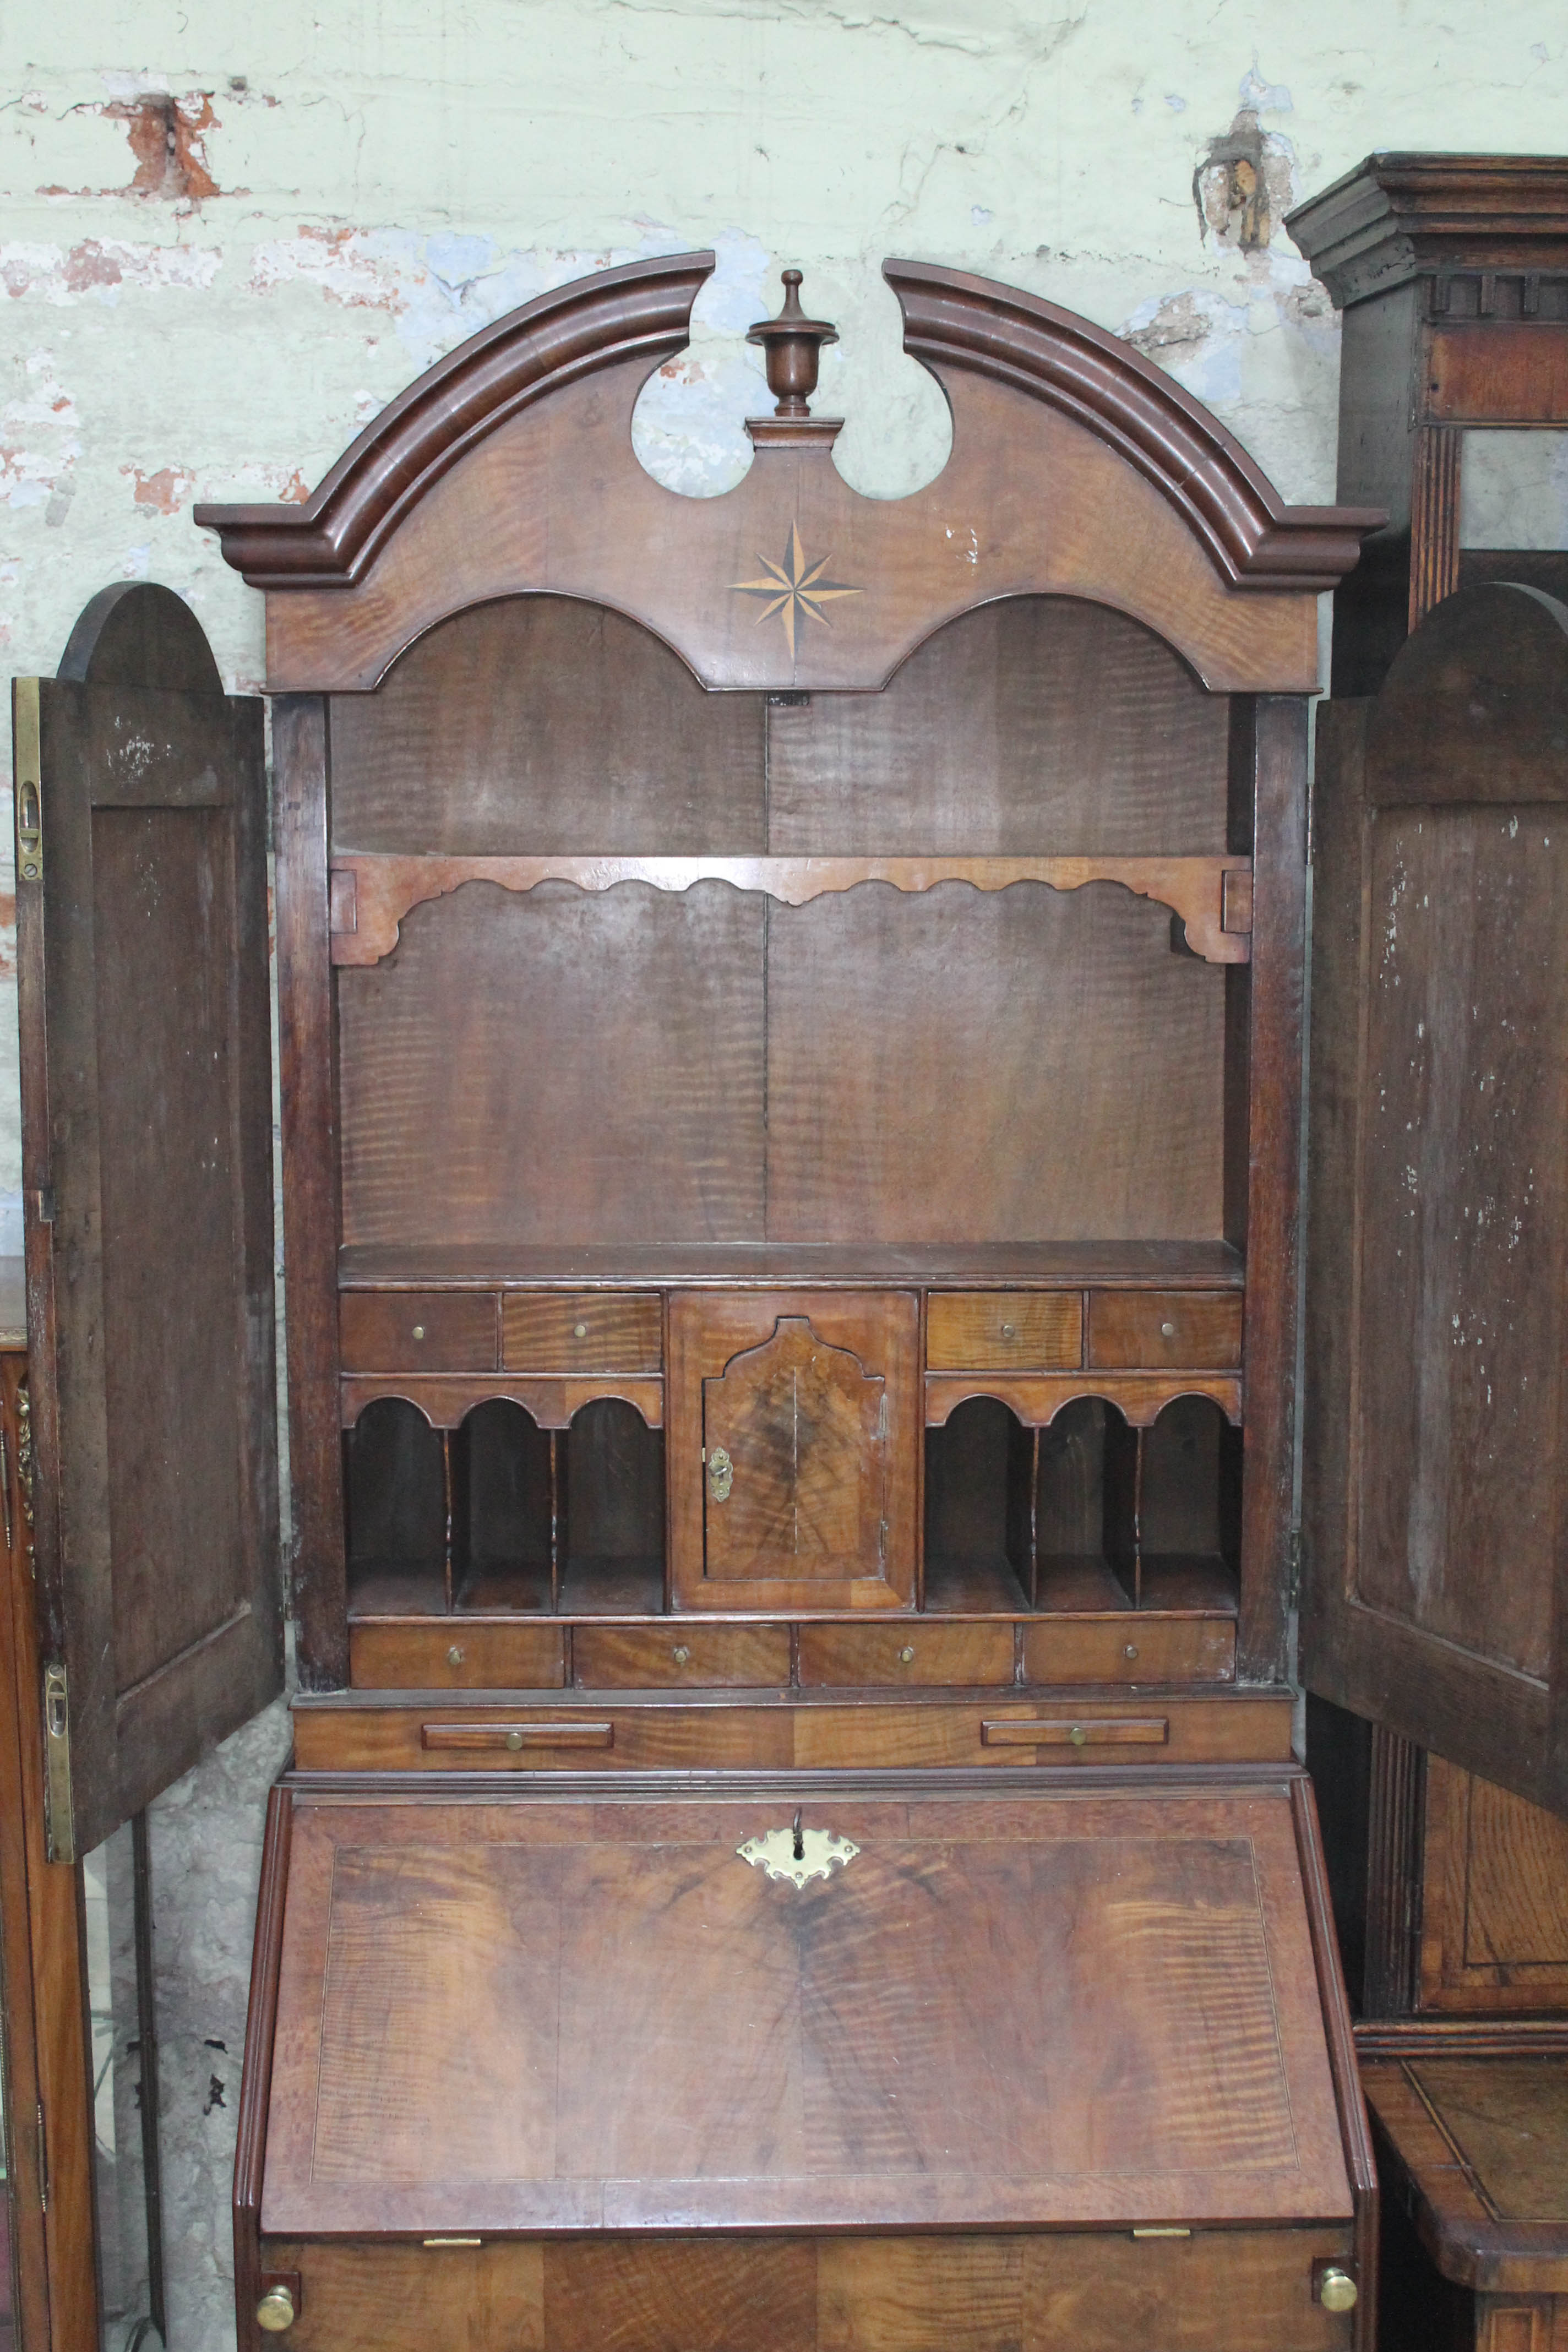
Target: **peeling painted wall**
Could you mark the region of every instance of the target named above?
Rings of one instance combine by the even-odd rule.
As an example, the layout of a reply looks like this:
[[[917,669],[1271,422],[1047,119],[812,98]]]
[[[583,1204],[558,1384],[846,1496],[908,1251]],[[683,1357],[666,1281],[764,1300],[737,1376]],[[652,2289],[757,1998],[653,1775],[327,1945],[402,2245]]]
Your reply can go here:
[[[1279,226],[1283,212],[1378,146],[1547,151],[1561,143],[1568,90],[1568,33],[1553,13],[1513,0],[1480,7],[1175,0],[344,0],[339,6],[79,0],[69,9],[11,9],[0,32],[5,223],[0,252],[0,656],[7,670],[51,672],[79,606],[106,581],[161,579],[193,602],[234,687],[255,688],[262,667],[261,608],[188,519],[196,498],[301,498],[363,422],[440,352],[531,294],[595,266],[711,243],[721,256],[688,352],[653,377],[636,417],[643,458],[671,487],[700,496],[729,488],[747,463],[741,418],[763,404],[759,358],[741,340],[750,320],[775,308],[777,268],[800,263],[812,311],[837,319],[844,340],[825,356],[822,406],[846,413],[842,468],[867,493],[898,496],[940,469],[947,414],[929,378],[899,351],[897,308],[877,272],[892,251],[973,269],[1029,288],[1121,332],[1215,408],[1292,499],[1331,497],[1337,364],[1336,317]],[[172,2341],[183,2352],[223,2346],[234,2092],[213,2103],[211,2042],[236,2050],[262,1793],[286,1736],[271,1719],[170,1794],[154,1822],[166,2058]],[[9,791],[0,848],[0,1251],[19,1245]],[[1550,457],[1552,498],[1568,500],[1568,471]]]

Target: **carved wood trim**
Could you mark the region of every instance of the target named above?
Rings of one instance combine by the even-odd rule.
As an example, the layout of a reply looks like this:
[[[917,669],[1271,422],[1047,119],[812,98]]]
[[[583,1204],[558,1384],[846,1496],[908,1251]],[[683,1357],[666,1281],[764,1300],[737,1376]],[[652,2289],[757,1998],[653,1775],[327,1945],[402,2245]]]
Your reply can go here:
[[[1184,924],[1188,949],[1211,963],[1242,963],[1250,955],[1251,860],[1226,856],[1120,857],[1116,856],[741,857],[411,856],[353,852],[334,858],[331,874],[331,961],[338,966],[373,966],[396,947],[401,921],[413,908],[479,880],[525,892],[548,880],[564,880],[587,892],[604,891],[632,881],[679,893],[701,881],[719,880],[797,908],[822,895],[879,881],[905,892],[921,892],[955,879],[988,892],[1032,880],[1063,891],[1106,880],[1169,907]]]
[[[1002,1402],[1026,1426],[1047,1426],[1066,1405],[1089,1397],[1113,1404],[1132,1428],[1151,1427],[1167,1405],[1184,1395],[1204,1396],[1218,1405],[1234,1425],[1242,1422],[1242,1381],[1238,1377],[1193,1373],[1112,1375],[1076,1372],[1025,1374],[979,1371],[925,1375],[925,1417],[927,1428],[943,1426],[957,1405],[975,1397]]]
[[[1417,431],[1412,484],[1412,515],[1408,627],[1413,634],[1430,609],[1458,588],[1459,582],[1459,516],[1462,430],[1457,427],[1425,425]]]
[[[1121,339],[1048,302],[987,279],[917,262],[889,259],[882,271],[904,310],[906,350],[928,364],[966,367],[1019,389],[1076,420],[1129,461],[1170,500],[1233,588],[1304,592],[1331,589],[1359,561],[1361,539],[1387,521],[1381,510],[1285,506],[1248,454],[1195,399]]]
[[[1373,1725],[1367,1881],[1366,1949],[1363,2007],[1368,2018],[1389,2019],[1409,2016],[1418,2001],[1426,1752],[1380,1724]]]
[[[606,1398],[630,1404],[650,1429],[663,1425],[663,1382],[660,1377],[615,1375],[520,1376],[496,1373],[470,1375],[401,1375],[391,1373],[343,1377],[340,1383],[340,1416],[342,1428],[353,1428],[368,1403],[393,1397],[413,1404],[435,1428],[456,1428],[475,1406],[499,1399],[521,1404],[540,1428],[566,1429],[584,1405]]]
[[[488,328],[429,370],[361,435],[308,499],[295,507],[198,505],[193,520],[220,533],[225,556],[255,587],[348,589],[363,577],[386,540],[456,460],[519,409],[600,369],[643,359],[648,371],[686,345],[691,302],[716,259],[709,250],[637,263],[553,289]],[[1306,592],[1330,588],[1358,561],[1360,539],[1386,520],[1379,511],[1286,507],[1238,443],[1159,369],[1115,337],[1039,299],[975,276],[890,259],[883,270],[904,309],[906,349],[921,361],[987,373],[1073,418],[1136,467],[1169,499],[1232,587]]]
[[[686,346],[692,301],[717,259],[711,250],[652,259],[595,274],[543,294],[483,330],[420,376],[360,435],[309,498],[299,505],[196,506],[192,514],[196,526],[218,531],[225,557],[254,587],[348,589],[363,575],[382,546],[435,483],[474,445],[522,407],[599,369],[634,359],[645,359],[648,371]]]

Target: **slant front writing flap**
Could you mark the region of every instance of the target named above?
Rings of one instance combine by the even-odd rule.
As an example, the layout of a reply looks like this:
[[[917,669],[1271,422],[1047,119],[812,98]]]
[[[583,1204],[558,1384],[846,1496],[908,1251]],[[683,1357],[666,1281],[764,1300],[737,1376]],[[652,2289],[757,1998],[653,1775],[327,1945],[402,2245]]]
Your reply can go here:
[[[1345,2219],[1351,2209],[1289,1795],[1278,1788],[1178,1798],[1141,1792],[878,1799],[843,1795],[684,1801],[533,1799],[488,1803],[295,1802],[261,2223],[269,2233],[989,2226]]]
[[[1563,1354],[1567,1339],[1568,1157],[1568,609],[1530,589],[1489,583],[1445,600],[1405,645],[1375,701],[1331,704],[1320,722],[1316,824],[1305,1479],[1307,1565],[1300,1657],[1309,1687],[1533,1801],[1568,1811],[1568,1779],[1552,1711],[1563,1704]]]
[[[64,1860],[95,1844],[274,1696],[282,1684],[275,1445],[264,768],[260,703],[226,697],[198,624],[169,590],[138,585],[105,592],[81,615],[57,679],[16,682],[17,925],[30,1375],[38,1462],[37,1547],[44,1633],[50,1850]]]

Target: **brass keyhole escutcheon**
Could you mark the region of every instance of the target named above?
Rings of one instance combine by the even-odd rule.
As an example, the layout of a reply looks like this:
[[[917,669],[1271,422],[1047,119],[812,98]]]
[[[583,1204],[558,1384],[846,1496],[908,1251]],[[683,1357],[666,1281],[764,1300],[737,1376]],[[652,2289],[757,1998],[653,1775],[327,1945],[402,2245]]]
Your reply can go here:
[[[707,1471],[710,1496],[715,1503],[724,1503],[730,1496],[733,1481],[733,1463],[726,1450],[722,1446],[710,1449],[708,1455]]]
[[[261,2298],[257,2306],[256,2316],[258,2326],[267,2333],[281,2333],[292,2326],[296,2315],[293,2296],[288,2286],[280,2284],[273,2286]]]

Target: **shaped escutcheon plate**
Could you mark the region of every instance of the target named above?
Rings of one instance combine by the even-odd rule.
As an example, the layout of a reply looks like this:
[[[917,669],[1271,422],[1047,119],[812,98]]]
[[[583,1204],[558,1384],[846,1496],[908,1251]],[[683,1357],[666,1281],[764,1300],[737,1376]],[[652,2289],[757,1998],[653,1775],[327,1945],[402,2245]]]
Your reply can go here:
[[[844,1867],[860,1851],[854,1843],[830,1831],[817,1828],[802,1829],[782,1826],[749,1839],[737,1849],[740,1857],[765,1873],[770,1879],[787,1880],[799,1888],[814,1879],[828,1879],[836,1870]]]

